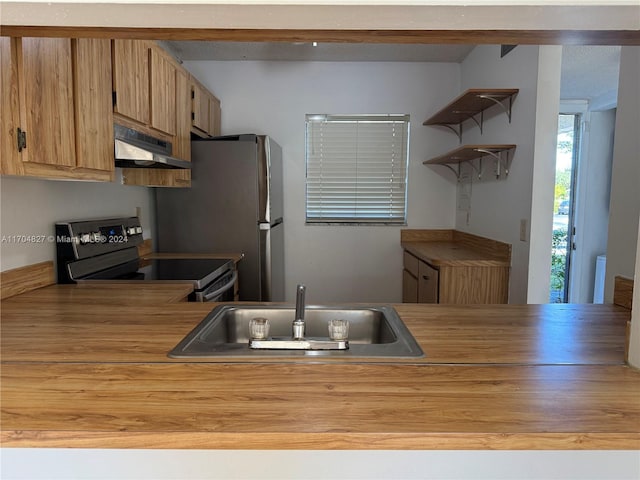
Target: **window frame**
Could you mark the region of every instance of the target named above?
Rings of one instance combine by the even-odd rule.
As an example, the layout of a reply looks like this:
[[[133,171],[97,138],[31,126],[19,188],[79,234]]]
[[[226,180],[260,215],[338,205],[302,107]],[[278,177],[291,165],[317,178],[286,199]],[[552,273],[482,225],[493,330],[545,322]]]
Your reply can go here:
[[[351,226],[407,226],[408,177],[410,153],[410,114],[306,114],[305,119],[305,225],[315,226],[320,225]],[[309,175],[310,159],[310,142],[309,138],[310,128],[309,123],[327,122],[335,123],[358,123],[403,122],[402,166],[404,173],[401,182],[403,190],[402,218],[395,218],[391,216],[361,217],[356,216],[346,217],[342,220],[338,217],[318,217],[309,215],[309,191],[310,179]],[[389,204],[391,209],[394,200],[390,200]],[[393,179],[393,174],[388,178]],[[355,196],[359,194],[354,191]]]

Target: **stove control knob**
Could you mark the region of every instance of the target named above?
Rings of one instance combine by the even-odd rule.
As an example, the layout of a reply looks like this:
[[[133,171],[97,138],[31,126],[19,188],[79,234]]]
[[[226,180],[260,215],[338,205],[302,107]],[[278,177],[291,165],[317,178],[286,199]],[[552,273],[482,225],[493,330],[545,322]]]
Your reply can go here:
[[[141,226],[137,226],[136,229],[136,234],[142,234],[143,232],[143,231]]]
[[[91,234],[87,233],[84,233],[79,235],[79,243],[83,245],[89,243],[91,240]]]
[[[136,227],[128,227],[126,230],[127,235],[135,235],[136,233]]]

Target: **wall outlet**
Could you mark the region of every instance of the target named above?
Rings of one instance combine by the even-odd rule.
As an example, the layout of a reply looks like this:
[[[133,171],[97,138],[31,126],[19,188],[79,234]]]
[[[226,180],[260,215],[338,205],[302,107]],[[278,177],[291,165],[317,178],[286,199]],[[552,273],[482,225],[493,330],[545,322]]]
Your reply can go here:
[[[526,242],[527,240],[527,220],[525,219],[521,219],[520,222],[520,231],[519,235],[520,241]]]

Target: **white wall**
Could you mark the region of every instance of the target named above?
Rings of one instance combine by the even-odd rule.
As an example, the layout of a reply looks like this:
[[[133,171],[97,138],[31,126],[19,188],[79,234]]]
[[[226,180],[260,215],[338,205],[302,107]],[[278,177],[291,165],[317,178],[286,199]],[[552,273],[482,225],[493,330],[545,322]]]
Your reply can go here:
[[[115,183],[63,181],[56,181],[4,176],[0,179],[1,201],[1,228],[2,242],[0,248],[0,269],[3,271],[44,261],[55,261],[55,242],[49,236],[54,235],[54,223],[60,221],[136,215],[136,207],[140,207],[142,224],[146,237],[153,231],[154,223],[151,189],[143,187],[126,186]],[[35,243],[12,237],[24,235],[42,236]]]
[[[577,175],[578,175],[576,197],[576,234],[575,241],[577,248],[572,255],[571,275],[569,297],[569,303],[593,303],[596,257],[606,253],[611,180],[611,166],[612,162],[616,109],[610,109],[605,111],[589,111],[584,114],[584,121],[582,148]]]
[[[605,288],[605,303],[610,303],[613,298],[613,283],[615,275],[622,275],[633,278],[637,243],[640,208],[640,194],[638,189],[640,184],[640,60],[640,47],[624,46],[621,51],[618,96],[613,159],[607,255],[607,262]]]
[[[582,451],[578,450],[494,451],[466,451],[438,450],[433,451],[353,450],[243,450],[200,450],[80,449],[41,448],[37,449],[9,448],[2,451],[1,477],[5,480],[65,480],[69,479],[120,480],[182,480],[272,479],[283,480],[287,479],[416,480],[543,480],[552,479],[575,480],[621,480],[637,479],[640,474],[640,464],[637,450],[624,450]]]
[[[297,282],[308,286],[308,303],[341,302],[401,302],[402,252],[400,246],[400,228],[384,226],[305,226],[305,113],[407,113],[411,117],[408,201],[408,228],[453,228],[456,189],[445,174],[421,165],[430,152],[437,151],[444,138],[441,132],[422,126],[423,120],[459,93],[459,65],[438,63],[256,62],[185,62],[184,66],[203,82],[222,102],[222,134],[250,132],[269,135],[283,147],[285,211],[285,251],[286,299],[292,302]]]
[[[473,183],[471,191],[471,212],[469,216],[459,210],[456,220],[456,228],[512,244],[512,264],[510,284],[510,303],[541,303],[547,301],[549,274],[546,274],[547,292],[533,298],[528,292],[530,273],[542,265],[542,279],[550,268],[550,256],[553,192],[553,172],[560,77],[560,47],[543,47],[520,45],[504,57],[500,58],[500,45],[483,45],[475,48],[461,64],[461,91],[471,88],[518,88],[519,92],[513,103],[511,124],[498,106],[486,112],[483,131],[467,122],[463,144],[490,144],[494,143],[517,144],[508,176],[495,180],[493,161],[486,159],[483,164],[484,170],[482,179]],[[530,265],[530,245],[545,243],[547,259],[537,260],[535,265]],[[549,197],[544,206],[548,211],[540,215],[541,207],[537,207],[532,216],[532,196],[536,203]],[[527,241],[520,241],[520,223],[523,218],[527,223]],[[540,162],[539,168],[534,170],[535,161]],[[534,193],[533,186],[535,182],[538,187]]]

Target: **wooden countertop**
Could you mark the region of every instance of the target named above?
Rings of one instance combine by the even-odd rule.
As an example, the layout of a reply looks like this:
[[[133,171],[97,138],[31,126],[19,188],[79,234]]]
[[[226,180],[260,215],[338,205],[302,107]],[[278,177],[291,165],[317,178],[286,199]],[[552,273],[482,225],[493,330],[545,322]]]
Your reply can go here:
[[[401,231],[401,245],[404,250],[435,267],[448,266],[457,267],[511,267],[511,245],[505,243],[456,230],[436,229],[406,229]]]
[[[640,372],[623,365],[625,326],[630,311],[609,305],[506,305],[496,306],[396,305],[396,309],[425,351],[427,357],[404,363],[379,363],[338,362],[322,364],[297,359],[295,364],[273,358],[272,363],[187,362],[166,357],[166,353],[216,305],[191,303],[141,304],[109,302],[115,291],[109,290],[102,301],[86,293],[73,294],[62,290],[58,296],[50,289],[2,301],[1,441],[5,447],[322,449],[640,449]],[[146,285],[150,292],[166,285]]]
[[[430,242],[401,242],[402,248],[422,260],[434,266],[483,266],[510,267],[510,262],[502,258],[497,257],[480,252],[473,248],[462,245],[456,242],[439,242],[434,241]]]
[[[96,304],[109,305],[113,304],[118,305],[126,304],[131,305],[149,304],[154,305],[186,301],[189,294],[193,292],[193,286],[185,283],[155,283],[151,289],[140,283],[128,283],[125,288],[122,284],[115,283],[101,282],[99,283],[82,283],[70,285],[55,284],[13,297],[2,302],[2,307],[18,304],[27,304],[32,306],[38,304],[54,305],[58,304],[73,305],[81,305],[86,306],[81,310],[87,311],[86,305]]]

